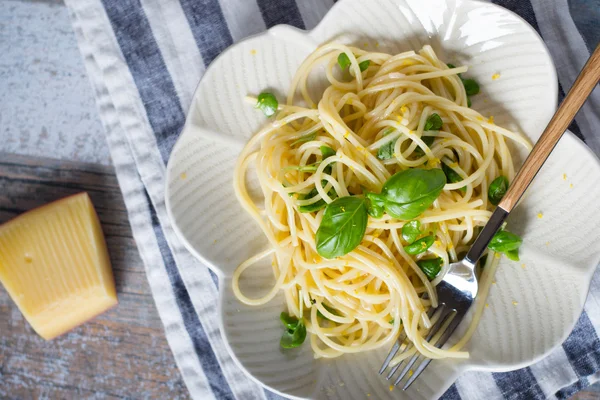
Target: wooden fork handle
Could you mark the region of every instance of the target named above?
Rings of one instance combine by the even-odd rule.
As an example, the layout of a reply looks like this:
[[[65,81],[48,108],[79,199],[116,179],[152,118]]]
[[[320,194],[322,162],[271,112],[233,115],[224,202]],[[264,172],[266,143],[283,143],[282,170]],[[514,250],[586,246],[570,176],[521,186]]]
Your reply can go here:
[[[592,54],[553,117],[537,142],[498,206],[508,212],[512,210],[528,187],[577,113],[600,79],[600,44]]]

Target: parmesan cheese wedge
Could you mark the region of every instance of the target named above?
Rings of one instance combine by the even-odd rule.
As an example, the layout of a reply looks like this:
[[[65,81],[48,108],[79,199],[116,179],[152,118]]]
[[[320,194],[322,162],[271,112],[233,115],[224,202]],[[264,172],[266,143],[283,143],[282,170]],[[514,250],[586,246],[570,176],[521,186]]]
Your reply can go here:
[[[46,340],[53,339],[112,307],[118,302],[109,258],[100,222],[87,193],[80,193],[27,212],[0,226],[0,280],[20,310],[36,332]]]

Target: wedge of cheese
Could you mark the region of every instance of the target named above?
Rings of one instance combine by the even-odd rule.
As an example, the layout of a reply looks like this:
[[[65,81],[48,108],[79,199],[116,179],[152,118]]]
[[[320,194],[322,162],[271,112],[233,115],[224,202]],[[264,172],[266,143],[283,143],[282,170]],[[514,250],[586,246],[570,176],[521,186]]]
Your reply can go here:
[[[27,212],[0,226],[0,280],[27,320],[39,335],[48,340],[64,333],[116,305],[117,299],[112,272],[105,241],[97,215],[87,193],[80,193]]]

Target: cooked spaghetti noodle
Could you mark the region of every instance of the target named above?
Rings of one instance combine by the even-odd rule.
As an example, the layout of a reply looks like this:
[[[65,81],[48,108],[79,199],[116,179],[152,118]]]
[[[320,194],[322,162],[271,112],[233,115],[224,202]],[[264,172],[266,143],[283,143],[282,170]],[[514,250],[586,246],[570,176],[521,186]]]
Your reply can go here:
[[[468,106],[468,98],[459,74],[466,72],[468,67],[450,67],[438,59],[431,47],[427,46],[417,53],[411,51],[395,55],[369,52],[337,43],[329,43],[315,50],[302,64],[294,77],[285,105],[280,105],[275,120],[253,137],[239,156],[234,177],[235,191],[242,205],[258,224],[268,239],[269,249],[240,264],[233,277],[233,291],[240,301],[256,306],[267,303],[283,290],[289,313],[304,321],[316,357],[336,357],[342,354],[366,351],[391,344],[403,330],[415,347],[393,360],[392,365],[418,351],[429,358],[468,357],[460,348],[469,339],[473,329],[452,349],[442,350],[424,340],[424,335],[434,322],[427,317],[428,308],[437,306],[435,286],[442,280],[450,263],[458,260],[475,238],[479,228],[486,223],[493,208],[487,197],[489,183],[501,175],[513,180],[515,170],[506,139],[512,139],[529,150],[531,145],[520,135],[498,126]],[[320,203],[328,204],[341,197],[380,191],[387,180],[398,172],[413,168],[440,168],[442,162],[454,171],[460,179],[445,184],[441,193],[429,208],[417,217],[422,231],[435,236],[434,244],[421,254],[409,255],[400,231],[407,221],[394,218],[386,213],[379,219],[369,217],[364,237],[358,246],[343,256],[327,259],[317,253],[315,238],[325,211],[311,206]],[[276,284],[262,298],[248,298],[239,289],[240,276],[256,262],[271,256]],[[323,66],[330,85],[318,100],[310,97],[307,84],[309,74]],[[252,200],[247,187],[247,170],[254,167],[265,199],[257,203]],[[433,256],[441,258],[441,270],[431,282],[416,262]],[[480,281],[482,294],[486,294],[497,263],[497,257],[488,257]],[[440,115],[442,123],[440,130],[426,131],[427,118],[433,114]],[[340,72],[338,58],[343,52],[349,61],[349,70]],[[326,159],[320,150],[324,145],[335,152]],[[381,149],[387,145],[391,155],[381,156]],[[475,324],[483,308],[480,303],[476,309]],[[300,212],[303,206],[315,211]]]

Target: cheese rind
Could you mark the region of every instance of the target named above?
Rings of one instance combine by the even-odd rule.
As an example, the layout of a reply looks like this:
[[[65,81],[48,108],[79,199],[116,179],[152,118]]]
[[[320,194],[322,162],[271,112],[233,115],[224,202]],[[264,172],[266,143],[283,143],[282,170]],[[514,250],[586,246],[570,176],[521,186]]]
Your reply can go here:
[[[68,331],[117,304],[117,297],[109,258],[100,222],[87,193],[80,193],[27,212],[0,226],[0,280],[34,330],[45,339],[49,340]]]

